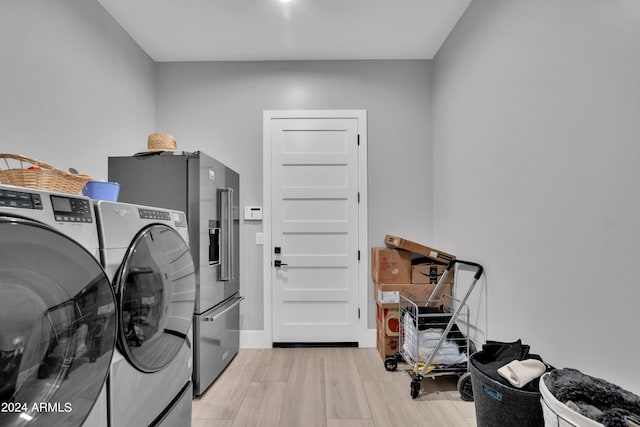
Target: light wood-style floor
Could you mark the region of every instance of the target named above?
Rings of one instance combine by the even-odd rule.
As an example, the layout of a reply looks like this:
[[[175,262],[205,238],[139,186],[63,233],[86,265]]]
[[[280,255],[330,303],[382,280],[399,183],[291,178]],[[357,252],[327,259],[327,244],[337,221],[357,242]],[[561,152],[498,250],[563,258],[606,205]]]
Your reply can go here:
[[[255,426],[300,427],[322,426],[333,427],[395,426],[464,427],[476,427],[474,403],[462,401],[456,388],[457,376],[448,376],[423,380],[421,395],[413,401],[410,395],[410,377],[407,365],[401,363],[396,372],[387,372],[376,349],[340,348],[277,348],[259,350],[241,349],[229,366],[204,394],[193,401],[192,427],[216,426],[251,427]]]

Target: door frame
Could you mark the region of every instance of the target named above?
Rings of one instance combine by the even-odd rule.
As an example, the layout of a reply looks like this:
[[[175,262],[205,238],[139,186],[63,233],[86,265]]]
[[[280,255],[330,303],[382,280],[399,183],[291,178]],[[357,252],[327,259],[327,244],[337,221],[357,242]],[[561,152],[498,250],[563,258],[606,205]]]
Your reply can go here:
[[[272,235],[272,222],[271,189],[272,168],[271,119],[301,118],[354,118],[358,120],[359,147],[358,152],[358,189],[360,196],[360,201],[358,211],[358,245],[360,253],[360,258],[358,266],[358,303],[359,307],[358,332],[358,340],[359,346],[370,346],[370,335],[368,329],[368,286],[369,282],[368,217],[367,182],[367,110],[263,110],[263,231],[264,235],[263,258],[263,275],[264,285],[263,289],[264,313],[264,348],[271,348],[273,343],[272,306]]]

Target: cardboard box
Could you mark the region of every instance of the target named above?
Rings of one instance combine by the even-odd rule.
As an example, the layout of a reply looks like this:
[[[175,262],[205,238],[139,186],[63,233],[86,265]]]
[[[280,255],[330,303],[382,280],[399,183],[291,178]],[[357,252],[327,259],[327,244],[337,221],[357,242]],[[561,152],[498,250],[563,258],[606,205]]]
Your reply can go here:
[[[399,333],[399,310],[397,306],[394,308],[386,308],[380,305],[381,304],[377,304],[377,325],[380,325],[384,330],[385,335],[397,337]]]
[[[437,283],[441,277],[446,268],[446,265],[434,263],[428,264],[420,264],[412,265],[412,277],[411,282],[414,284],[420,284]],[[450,284],[454,284],[454,269],[451,269],[445,279],[444,283]]]
[[[403,250],[381,247],[373,247],[371,261],[372,269],[372,275],[374,282],[395,283],[409,283],[411,279],[411,253]]]
[[[394,356],[399,350],[399,337],[393,337],[385,335],[383,328],[379,326],[377,332],[377,348],[383,360],[388,356]]]
[[[375,289],[374,291],[376,303],[383,308],[397,308],[400,300],[400,294],[413,301],[427,301],[431,295],[436,286],[435,284],[412,284],[408,283],[402,284],[397,284],[375,283]],[[450,285],[445,285],[439,293],[439,297],[443,294],[451,295]]]
[[[435,249],[395,236],[387,235],[385,238],[385,244],[390,247],[401,249],[415,253],[441,263],[446,264],[455,259],[454,255]]]

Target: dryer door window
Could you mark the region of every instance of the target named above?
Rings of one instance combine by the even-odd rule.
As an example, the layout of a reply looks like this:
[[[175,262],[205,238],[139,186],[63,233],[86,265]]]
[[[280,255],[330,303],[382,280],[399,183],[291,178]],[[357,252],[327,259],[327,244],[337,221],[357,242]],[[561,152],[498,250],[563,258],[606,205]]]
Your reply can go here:
[[[195,270],[189,248],[180,235],[173,229],[164,225],[152,225],[139,233],[131,244],[117,278],[116,287],[121,311],[119,334],[119,344],[128,360],[141,372],[154,372],[160,370],[174,359],[185,342],[192,322],[195,300]]]
[[[89,413],[101,390],[106,378],[115,346],[116,326],[115,296],[110,283],[99,263],[90,253],[74,241],[47,226],[28,220],[0,216],[0,406],[0,426],[47,425],[80,425]]]

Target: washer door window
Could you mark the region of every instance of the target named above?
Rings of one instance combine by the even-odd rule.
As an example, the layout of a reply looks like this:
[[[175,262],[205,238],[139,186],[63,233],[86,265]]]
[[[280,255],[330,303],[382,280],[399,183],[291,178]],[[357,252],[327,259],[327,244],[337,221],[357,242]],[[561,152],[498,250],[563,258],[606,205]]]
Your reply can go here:
[[[120,321],[119,343],[125,355],[136,368],[143,372],[156,372],[172,361],[184,344],[191,325],[195,300],[195,270],[189,248],[179,234],[173,229],[164,225],[153,225],[139,232],[128,251],[117,279],[117,287],[121,314]]]
[[[48,426],[80,425],[90,411],[102,388],[106,378],[115,346],[116,332],[115,298],[110,282],[96,259],[73,240],[44,225],[28,220],[0,216],[0,426],[44,425]]]

